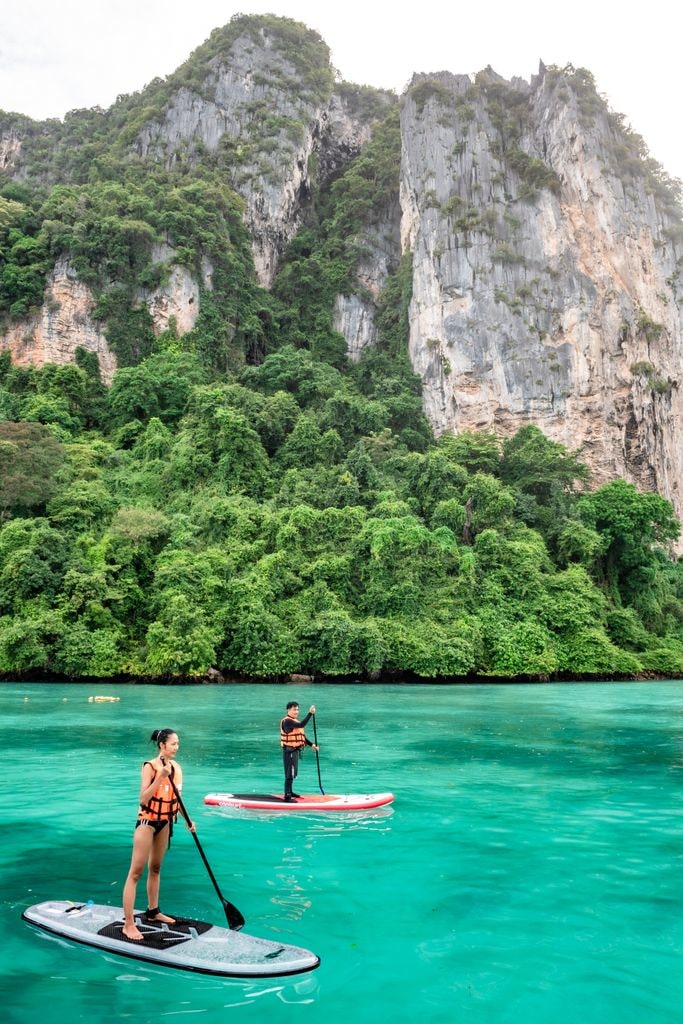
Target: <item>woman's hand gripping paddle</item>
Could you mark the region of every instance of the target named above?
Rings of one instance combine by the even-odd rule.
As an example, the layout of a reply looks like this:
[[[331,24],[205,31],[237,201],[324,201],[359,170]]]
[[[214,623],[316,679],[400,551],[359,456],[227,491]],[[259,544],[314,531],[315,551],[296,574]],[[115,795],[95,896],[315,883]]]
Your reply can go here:
[[[245,920],[241,912],[230,902],[224,898],[195,831],[179,792],[171,776],[168,776],[181,812],[187,823],[216,892],[223,906],[228,925],[231,930],[239,930],[245,925]],[[165,759],[161,757],[162,763],[165,763]]]

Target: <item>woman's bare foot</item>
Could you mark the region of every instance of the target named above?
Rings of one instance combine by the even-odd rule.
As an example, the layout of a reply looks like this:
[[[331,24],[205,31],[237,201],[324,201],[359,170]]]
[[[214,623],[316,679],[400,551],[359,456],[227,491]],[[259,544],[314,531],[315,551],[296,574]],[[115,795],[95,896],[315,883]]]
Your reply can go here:
[[[148,917],[147,920],[152,921],[158,921],[158,922],[171,924],[176,923],[175,919],[159,911],[154,917]]]
[[[140,931],[135,924],[123,924],[122,929],[123,935],[130,940],[135,941],[141,941],[144,939],[144,935]]]

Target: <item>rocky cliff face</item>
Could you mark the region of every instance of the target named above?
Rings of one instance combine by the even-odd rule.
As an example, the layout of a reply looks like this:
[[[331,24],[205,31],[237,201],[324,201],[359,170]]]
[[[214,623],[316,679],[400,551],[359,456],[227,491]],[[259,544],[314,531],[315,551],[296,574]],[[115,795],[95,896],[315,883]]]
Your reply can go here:
[[[350,295],[338,295],[335,302],[333,321],[333,327],[345,337],[349,357],[355,361],[359,359],[364,349],[378,342],[375,320],[377,302],[390,274],[396,267],[400,253],[400,206],[396,200],[375,223],[364,230],[362,240],[362,255],[357,269],[356,280],[356,290]]]
[[[272,284],[281,254],[300,226],[313,187],[319,180],[343,167],[371,137],[371,122],[355,116],[341,93],[331,91],[324,97],[302,86],[301,73],[278,34],[264,27],[257,33],[246,31],[234,40],[227,51],[212,59],[200,91],[183,87],[173,96],[160,117],[144,126],[134,148],[143,159],[151,157],[172,168],[181,160],[194,161],[204,158],[206,153],[225,157],[232,184],[245,200],[245,221],[251,234],[255,267],[260,283],[267,288]]]
[[[30,318],[14,323],[0,338],[0,351],[9,350],[14,363],[19,366],[32,365],[40,367],[48,363],[62,365],[74,361],[77,348],[81,347],[98,356],[102,380],[110,385],[118,365],[115,353],[111,350],[101,324],[93,315],[97,301],[90,288],[82,282],[68,259],[61,258],[48,277],[43,304],[39,312]],[[146,304],[152,316],[155,334],[159,334],[173,324],[178,335],[182,336],[194,327],[199,311],[199,284],[186,268],[172,264],[173,250],[168,244],[156,247],[154,258],[159,261],[169,261],[170,269],[167,283],[155,290],[139,290],[136,301]],[[207,260],[204,269],[204,285],[211,288],[211,267]]]
[[[598,483],[619,476],[664,494],[683,515],[683,448],[677,435],[683,412],[680,272],[683,259],[681,219],[634,139],[605,107],[585,73],[543,68],[531,81],[505,81],[488,69],[475,78],[444,73],[416,76],[400,102],[402,151],[399,190],[387,210],[373,212],[364,232],[356,289],[335,299],[334,327],[344,335],[352,359],[376,341],[375,307],[388,276],[405,252],[412,253],[413,279],[409,347],[413,366],[422,379],[425,410],[436,432],[489,429],[508,435],[529,422],[571,448],[581,447]],[[168,91],[142,124],[131,145],[137,156],[172,168],[204,165],[225,176],[243,198],[258,279],[270,288],[285,248],[304,221],[311,195],[322,183],[342,173],[370,139],[374,124],[393,99],[377,94],[368,114],[324,67],[314,86],[285,35],[267,18],[234,31],[194,76]],[[92,313],[92,298],[66,262],[55,267],[40,316],[13,328],[2,342],[20,362],[65,361],[79,344],[100,354],[105,378],[110,379],[115,364]],[[158,333],[174,318],[180,334],[194,326],[200,299],[198,284],[177,266],[163,290],[138,296],[151,310]],[[25,179],[24,133],[10,123],[0,138],[0,170]]]
[[[100,325],[92,316],[95,300],[89,288],[79,280],[68,260],[62,259],[56,265],[48,279],[43,306],[37,315],[14,324],[0,339],[0,351],[8,349],[15,364],[21,366],[32,365],[40,367],[48,363],[62,364],[74,362],[76,348],[81,347],[98,356],[102,378],[109,384],[117,367],[116,359],[109,347]]]
[[[683,452],[678,432],[682,414],[681,373],[683,350],[678,276],[682,254],[675,221],[654,199],[652,181],[641,173],[625,174],[622,135],[603,109],[591,108],[570,77],[543,70],[531,83],[507,82],[488,72],[474,86],[468,77],[444,75],[417,78],[404,98],[402,113],[403,156],[401,182],[402,244],[413,251],[414,276],[410,334],[410,359],[423,380],[425,409],[437,432],[492,429],[506,435],[531,422],[571,448],[581,447],[598,483],[621,475],[643,488],[660,490],[682,514]]]
[[[10,128],[5,131],[0,132],[0,171],[12,171],[21,149],[22,141],[21,134],[14,128]]]
[[[154,290],[138,290],[137,300],[146,304],[152,318],[154,331],[157,336],[172,326],[180,337],[193,330],[198,317],[200,306],[200,284],[187,268],[176,263],[176,250],[168,242],[153,247],[152,258],[155,263],[165,263],[169,268],[167,282]],[[213,269],[209,260],[205,258],[202,267],[202,283],[207,290],[212,290]]]
[[[160,119],[145,126],[135,147],[142,158],[152,157],[172,168],[181,158],[195,159],[202,150],[215,153],[220,146],[233,149],[234,185],[246,199],[245,219],[253,240],[254,261],[259,279],[266,287],[271,284],[277,265],[277,257],[299,226],[301,208],[310,188],[308,165],[313,143],[311,131],[304,128],[317,122],[318,111],[295,90],[291,90],[295,69],[275,47],[265,44],[255,57],[252,38],[246,34],[236,40],[227,54],[213,61],[202,95],[184,87],[174,95]],[[262,134],[268,145],[252,150],[255,137]]]

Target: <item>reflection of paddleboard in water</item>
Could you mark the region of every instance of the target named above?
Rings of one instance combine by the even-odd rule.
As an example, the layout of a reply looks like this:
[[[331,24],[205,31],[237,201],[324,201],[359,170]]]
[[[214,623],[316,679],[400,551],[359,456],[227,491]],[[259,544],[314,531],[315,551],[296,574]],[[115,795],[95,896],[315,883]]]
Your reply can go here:
[[[286,802],[282,796],[270,794],[248,794],[212,793],[205,796],[204,803],[208,805],[260,810],[305,811],[342,811],[363,810],[383,806],[392,802],[394,798],[393,793],[333,795],[304,795],[291,802]]]
[[[319,957],[307,949],[255,937],[241,932],[191,919],[177,918],[173,925],[157,922],[147,922],[139,911],[135,913],[136,924],[145,937],[137,943],[125,937],[122,932],[122,917],[120,908],[98,905],[91,903],[77,904],[66,901],[48,901],[27,908],[22,915],[25,921],[64,938],[99,948],[118,955],[151,962],[174,968],[207,974],[234,977],[273,977],[297,974],[313,970],[319,966]]]

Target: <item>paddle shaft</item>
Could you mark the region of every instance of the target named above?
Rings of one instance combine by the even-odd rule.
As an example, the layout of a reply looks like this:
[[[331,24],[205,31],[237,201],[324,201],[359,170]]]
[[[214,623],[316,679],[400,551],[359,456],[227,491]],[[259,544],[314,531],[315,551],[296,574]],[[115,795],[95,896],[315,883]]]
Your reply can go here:
[[[317,768],[319,783],[319,787],[322,795],[326,795],[322,785],[320,766],[319,753],[318,749],[315,750],[316,756]],[[318,743],[316,721],[316,717],[313,713],[313,718],[314,740],[317,749]]]
[[[213,872],[204,852],[195,830],[190,828],[191,833],[217,894],[223,906],[229,928],[233,930],[239,930],[245,924],[245,919],[239,910],[223,896]],[[193,825],[173,778],[169,775],[169,780],[179,806],[180,810],[188,825]],[[161,757],[162,763],[165,763],[165,759]]]

